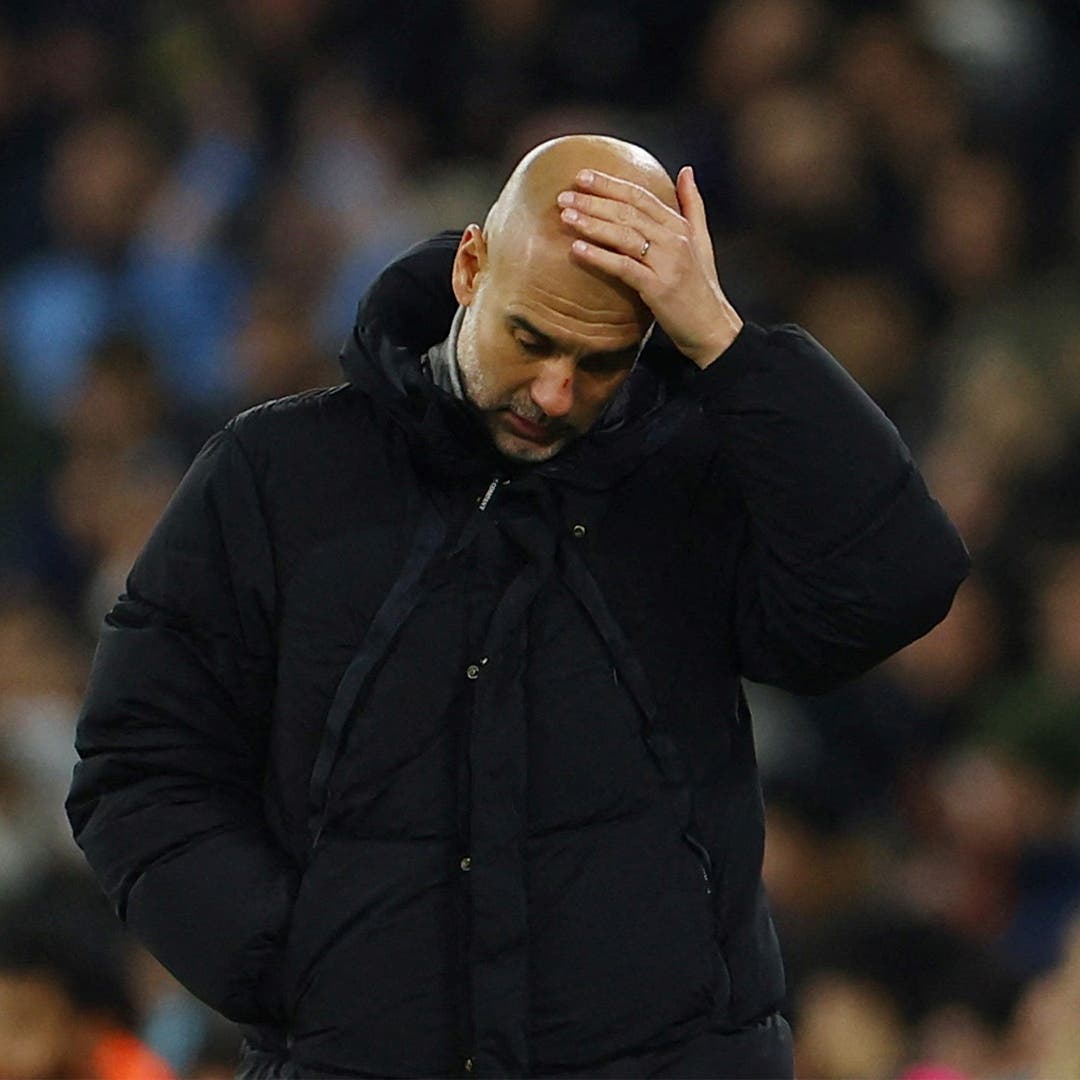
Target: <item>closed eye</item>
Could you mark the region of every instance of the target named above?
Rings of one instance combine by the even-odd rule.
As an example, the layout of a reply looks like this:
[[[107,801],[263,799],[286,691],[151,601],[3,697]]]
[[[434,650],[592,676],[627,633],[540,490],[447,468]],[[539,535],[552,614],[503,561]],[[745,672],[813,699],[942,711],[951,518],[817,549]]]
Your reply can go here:
[[[551,346],[549,342],[534,340],[520,337],[516,337],[515,339],[519,347],[525,352],[530,355],[539,356],[547,355],[551,350]]]
[[[614,353],[601,353],[584,356],[579,363],[579,367],[583,370],[604,376],[617,374],[625,371],[632,367],[637,355],[638,350],[636,346],[634,348]]]

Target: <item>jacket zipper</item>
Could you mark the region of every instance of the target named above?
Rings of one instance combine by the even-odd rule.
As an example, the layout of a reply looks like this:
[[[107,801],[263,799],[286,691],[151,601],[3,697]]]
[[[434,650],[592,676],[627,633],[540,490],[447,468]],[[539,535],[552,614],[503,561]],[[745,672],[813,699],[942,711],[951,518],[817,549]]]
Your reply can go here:
[[[703,876],[707,894],[712,895],[712,859],[707,849],[689,831],[683,831],[684,840],[694,853],[698,862]]]
[[[488,487],[478,502],[478,508],[481,512],[485,511],[501,481],[500,477],[494,477],[491,481]]]

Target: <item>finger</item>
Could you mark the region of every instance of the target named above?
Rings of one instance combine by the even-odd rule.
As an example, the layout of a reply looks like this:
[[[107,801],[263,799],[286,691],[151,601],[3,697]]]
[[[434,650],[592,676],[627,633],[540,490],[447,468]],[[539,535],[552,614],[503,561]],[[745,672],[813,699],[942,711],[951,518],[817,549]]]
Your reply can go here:
[[[627,228],[635,230],[643,236],[656,234],[658,230],[657,222],[634,206],[618,200],[571,191],[564,191],[559,194],[557,201],[560,207],[571,208],[597,219],[615,223]],[[687,233],[687,224],[681,217],[674,216],[674,224],[682,236]],[[671,227],[665,223],[665,227]]]
[[[581,170],[576,177],[576,183],[583,191],[617,201],[635,208],[657,223],[670,226],[673,219],[680,220],[680,214],[668,207],[655,195],[640,185],[596,170]]]
[[[682,212],[694,232],[707,231],[707,224],[704,203],[694,179],[692,167],[688,165],[680,169],[676,182],[676,192]]]
[[[715,258],[707,221],[704,201],[696,184],[691,166],[684,166],[679,172],[676,183],[676,191],[681,210],[688,223],[690,237],[696,251],[704,264],[715,269]]]
[[[621,281],[644,297],[656,276],[653,270],[645,264],[629,256],[583,240],[578,238],[571,246],[572,255],[582,263]]]
[[[652,241],[639,229],[630,227],[593,217],[572,208],[563,208],[561,215],[562,220],[591,242],[639,259],[646,250],[652,245]]]

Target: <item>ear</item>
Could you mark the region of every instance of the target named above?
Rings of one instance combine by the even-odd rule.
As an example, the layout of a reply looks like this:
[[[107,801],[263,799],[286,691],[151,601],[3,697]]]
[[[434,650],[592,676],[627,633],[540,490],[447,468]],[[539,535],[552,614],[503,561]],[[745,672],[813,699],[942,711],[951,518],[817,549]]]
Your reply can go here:
[[[455,255],[452,271],[452,286],[456,298],[462,306],[469,306],[475,297],[479,283],[479,277],[486,269],[488,258],[487,246],[481,227],[474,223],[468,226],[464,232]]]

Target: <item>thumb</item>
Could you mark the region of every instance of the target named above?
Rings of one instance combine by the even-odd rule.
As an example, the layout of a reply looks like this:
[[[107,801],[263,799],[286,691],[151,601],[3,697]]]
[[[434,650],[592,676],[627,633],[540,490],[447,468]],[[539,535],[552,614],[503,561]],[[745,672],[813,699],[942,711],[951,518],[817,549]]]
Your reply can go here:
[[[711,238],[709,233],[704,202],[695,181],[692,166],[686,165],[680,169],[676,182],[676,192],[682,214],[687,220],[690,227],[690,237],[696,251],[704,263],[715,270],[715,261]]]

